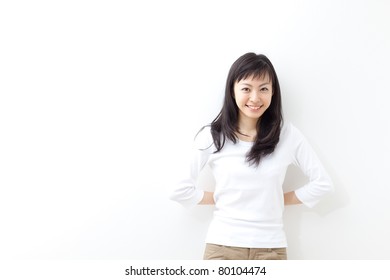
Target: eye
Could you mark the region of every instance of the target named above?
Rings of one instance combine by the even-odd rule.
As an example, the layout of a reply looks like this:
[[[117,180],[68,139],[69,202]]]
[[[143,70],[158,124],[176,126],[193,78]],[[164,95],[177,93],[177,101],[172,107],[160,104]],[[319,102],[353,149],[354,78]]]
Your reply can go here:
[[[262,92],[267,92],[270,90],[266,87],[264,87],[259,90]]]
[[[244,92],[248,92],[251,90],[247,87],[243,88],[240,90]]]

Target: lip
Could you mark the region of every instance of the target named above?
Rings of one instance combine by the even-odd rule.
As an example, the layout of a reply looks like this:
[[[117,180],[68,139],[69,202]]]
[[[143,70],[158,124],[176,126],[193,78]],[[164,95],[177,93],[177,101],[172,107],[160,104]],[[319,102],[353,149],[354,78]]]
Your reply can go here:
[[[254,111],[258,111],[262,106],[256,106],[250,105],[246,105],[246,108],[247,106],[250,110]]]

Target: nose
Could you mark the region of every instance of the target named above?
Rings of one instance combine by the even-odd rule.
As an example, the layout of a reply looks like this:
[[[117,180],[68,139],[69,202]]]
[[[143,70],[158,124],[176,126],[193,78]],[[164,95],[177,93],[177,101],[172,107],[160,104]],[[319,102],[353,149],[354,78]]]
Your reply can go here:
[[[260,94],[261,96],[260,92],[254,91],[252,91],[250,95],[250,101],[255,102],[259,101],[260,99]]]

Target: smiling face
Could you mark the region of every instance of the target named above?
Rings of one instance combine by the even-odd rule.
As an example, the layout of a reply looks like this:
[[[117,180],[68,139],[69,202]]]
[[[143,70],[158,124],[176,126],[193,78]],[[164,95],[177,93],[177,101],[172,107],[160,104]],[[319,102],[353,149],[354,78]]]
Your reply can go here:
[[[235,101],[238,107],[239,111],[239,122],[256,122],[270,106],[273,93],[272,90],[272,82],[268,75],[264,75],[260,77],[254,77],[253,75],[234,83],[234,93]]]

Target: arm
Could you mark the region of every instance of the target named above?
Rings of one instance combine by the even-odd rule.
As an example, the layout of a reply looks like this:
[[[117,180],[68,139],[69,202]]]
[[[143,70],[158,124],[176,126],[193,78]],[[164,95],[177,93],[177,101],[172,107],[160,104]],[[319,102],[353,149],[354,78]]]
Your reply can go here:
[[[213,195],[214,197],[214,192],[206,192],[205,190],[202,200],[198,203],[201,205],[214,205],[215,203],[214,199]]]
[[[291,205],[302,204],[302,202],[296,197],[298,196],[296,196],[294,191],[290,191],[292,192],[288,192],[284,194],[284,205]]]
[[[213,200],[211,195],[201,189],[197,188],[197,182],[198,176],[206,164],[212,151],[211,144],[213,140],[209,131],[203,130],[197,135],[190,153],[187,158],[175,172],[178,180],[174,184],[174,188],[170,196],[171,199],[180,203],[186,207],[192,207],[198,204],[212,204]]]
[[[311,208],[315,206],[324,196],[333,191],[333,183],[314,151],[305,138],[297,129],[293,129],[293,137],[296,141],[295,156],[294,164],[298,166],[308,178],[309,182],[303,186],[294,191],[294,194],[287,194],[287,203],[292,203],[297,202],[296,199]]]

